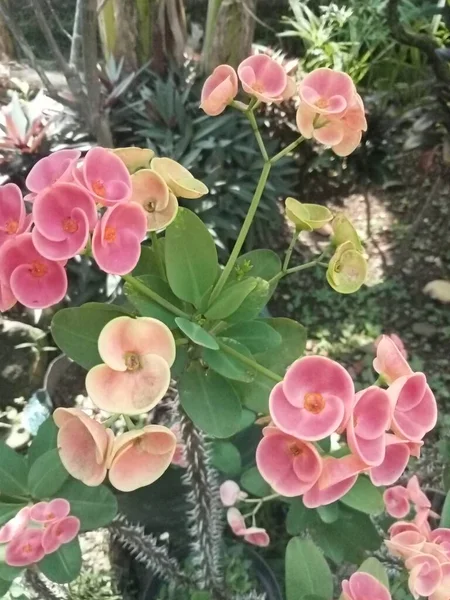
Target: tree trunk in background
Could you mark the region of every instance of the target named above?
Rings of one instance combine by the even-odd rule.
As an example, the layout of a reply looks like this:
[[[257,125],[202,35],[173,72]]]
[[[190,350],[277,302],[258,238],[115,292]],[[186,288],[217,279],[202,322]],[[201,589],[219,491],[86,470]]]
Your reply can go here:
[[[202,62],[205,73],[209,73],[218,65],[226,63],[236,68],[242,60],[251,54],[252,44],[254,35],[256,8],[257,0],[209,0],[208,11]]]
[[[0,61],[6,61],[12,59],[15,55],[15,49],[13,41],[8,28],[1,15],[0,16]]]

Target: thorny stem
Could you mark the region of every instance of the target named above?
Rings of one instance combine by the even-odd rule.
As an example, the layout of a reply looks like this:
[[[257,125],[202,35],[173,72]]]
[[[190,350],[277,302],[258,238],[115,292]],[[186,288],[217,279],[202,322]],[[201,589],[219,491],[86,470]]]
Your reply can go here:
[[[183,318],[190,319],[190,315],[189,315],[171,303],[166,300],[158,294],[149,288],[132,275],[123,275],[122,278],[127,282],[134,288],[145,296],[156,302],[174,314]]]
[[[251,368],[266,376],[269,379],[278,383],[278,382],[282,381],[282,377],[270,370],[266,368],[250,358],[242,354],[229,346],[218,340],[217,341],[219,346],[222,351],[237,359]]]

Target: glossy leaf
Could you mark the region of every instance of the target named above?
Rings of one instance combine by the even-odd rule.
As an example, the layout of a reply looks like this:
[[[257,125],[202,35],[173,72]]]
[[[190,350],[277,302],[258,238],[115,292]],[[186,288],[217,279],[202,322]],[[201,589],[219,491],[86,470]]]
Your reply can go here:
[[[38,564],[38,566],[43,575],[51,581],[61,584],[68,583],[74,580],[80,574],[82,562],[81,551],[78,537],[72,541],[61,546],[57,551],[45,556]]]
[[[271,488],[269,484],[263,479],[258,470],[257,467],[252,467],[246,471],[242,474],[240,482],[243,489],[255,496],[259,497],[263,497],[271,494]]]
[[[160,320],[173,330],[176,326],[175,321],[175,315],[155,301],[146,296],[127,282],[124,287],[124,292],[128,299],[139,312],[142,317],[151,317]],[[167,282],[155,275],[147,275],[136,278],[147,287],[165,299],[179,308],[184,309],[181,302],[172,292]]]
[[[70,358],[86,369],[102,363],[98,350],[98,338],[104,326],[114,318],[130,314],[114,305],[99,303],[88,303],[80,307],[63,309],[57,312],[53,318],[51,328],[52,335],[59,348]]]
[[[249,383],[255,378],[255,371],[249,366],[241,362],[240,360],[220,349],[218,351],[206,349],[203,353],[203,358],[206,364],[215,371],[226,378]],[[244,356],[251,359],[252,355],[246,347],[232,339],[224,338],[220,338],[220,341]]]
[[[236,476],[240,473],[242,465],[241,456],[239,450],[230,442],[219,440],[215,440],[213,444],[212,459],[212,463],[214,467],[226,475],[230,477]]]
[[[28,468],[26,459],[17,453],[2,442],[0,442],[0,491],[4,494],[10,496],[28,496],[29,491],[27,482],[28,474]]]
[[[108,525],[117,514],[117,501],[115,496],[106,486],[102,485],[95,487],[90,487],[75,479],[69,479],[58,491],[58,497],[67,499],[71,505],[71,514],[79,518],[81,523],[81,529],[85,531],[99,528]]]
[[[286,526],[287,532],[291,535],[295,535],[304,534],[309,526],[314,522],[318,520],[317,512],[306,508],[301,497],[297,497],[291,501],[286,519]]]
[[[0,562],[0,580],[10,582],[10,583],[15,579],[23,572],[23,568],[19,567],[14,567],[7,564],[3,562]]]
[[[170,287],[176,296],[181,299],[196,305],[200,302],[203,296],[216,280],[218,273],[218,263],[216,247],[213,238],[199,217],[187,209],[181,207],[174,222],[167,228],[165,238],[165,256],[167,276]]]
[[[181,405],[193,422],[197,426],[209,435],[220,438],[226,438],[231,436],[239,429],[242,409],[239,399],[230,383],[224,378],[212,371],[205,371],[199,363],[194,363],[182,376],[179,383],[179,390]]]
[[[352,489],[345,495],[341,498],[341,502],[351,508],[370,515],[374,515],[382,513],[384,510],[384,504],[382,492],[379,488],[373,485],[368,477],[363,475],[360,475]]]
[[[11,582],[5,580],[1,580],[0,578],[0,597],[3,597],[7,593],[11,586]]]
[[[18,513],[20,509],[24,508],[28,503],[26,502],[16,503],[0,502],[0,527],[11,519]]]
[[[368,573],[377,579],[381,583],[389,590],[389,578],[386,569],[382,563],[373,557],[369,557],[362,563],[358,570],[359,572],[363,572]]]
[[[334,503],[327,505],[319,507],[316,509],[319,516],[321,520],[325,523],[332,523],[336,521],[339,517],[339,506],[338,502],[334,502]]]
[[[58,429],[55,424],[53,418],[51,416],[40,425],[36,436],[33,440],[28,450],[28,461],[30,466],[42,455],[50,450],[57,448],[57,439]]]
[[[238,278],[244,266],[245,273],[251,277],[259,277],[268,281],[274,277],[280,272],[282,267],[280,258],[276,253],[271,250],[265,249],[257,249],[241,255],[236,262],[236,266],[232,276],[234,279]]]
[[[231,324],[250,320],[259,316],[269,300],[270,295],[270,291],[268,282],[261,278],[255,278],[256,284],[253,290],[248,295],[237,310],[226,319]]]
[[[28,485],[33,497],[41,500],[52,497],[63,485],[69,476],[60,459],[58,449],[55,448],[40,456],[33,464],[28,475]]]
[[[333,595],[333,581],[330,569],[322,553],[319,549],[311,540],[294,537],[289,542],[286,551],[286,596],[287,600],[304,600],[308,596],[316,596],[325,600],[329,600]]]
[[[449,491],[446,496],[442,510],[441,515],[440,525],[438,526],[445,528],[450,528],[450,491]]]
[[[276,348],[281,345],[282,337],[277,331],[266,322],[262,320],[254,320],[233,325],[222,331],[220,335],[233,339],[247,347],[250,352],[259,354],[272,349]]]
[[[223,290],[219,297],[217,299],[205,313],[205,317],[211,320],[218,320],[225,319],[234,313],[239,308],[250,293],[256,288],[257,282],[256,278],[249,278],[241,281],[233,283]]]
[[[146,246],[141,246],[141,252],[139,260],[135,268],[132,273],[133,277],[138,277],[146,275],[155,275],[159,277],[161,275],[157,258],[154,251],[152,247]]]
[[[175,320],[177,326],[184,334],[196,344],[213,350],[219,350],[219,345],[213,336],[210,334],[199,325],[181,317],[176,317]]]

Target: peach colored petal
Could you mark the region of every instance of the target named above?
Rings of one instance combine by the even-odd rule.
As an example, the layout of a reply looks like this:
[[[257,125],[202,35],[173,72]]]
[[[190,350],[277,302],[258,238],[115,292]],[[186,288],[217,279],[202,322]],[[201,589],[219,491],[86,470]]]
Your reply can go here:
[[[320,127],[314,129],[314,138],[319,142],[325,145],[334,147],[342,142],[344,135],[344,128],[343,124],[339,121],[329,121]]]
[[[409,588],[412,594],[416,599],[422,596],[430,596],[438,587],[442,578],[442,572],[439,562],[435,556],[423,554],[407,557],[405,565],[410,572],[408,583]]]
[[[344,594],[346,600],[391,600],[391,595],[386,587],[370,574],[363,572],[356,572],[349,579],[342,582],[342,587]]]
[[[240,536],[242,535],[246,528],[244,518],[240,511],[236,508],[232,507],[227,510],[227,521],[234,534]]]
[[[376,372],[384,377],[388,383],[391,383],[400,377],[407,376],[412,374],[412,370],[405,359],[400,350],[392,339],[384,335],[379,342],[377,346],[377,355],[373,362],[373,367]]]
[[[339,142],[332,145],[332,149],[335,154],[339,156],[345,157],[349,155],[358,147],[360,143],[362,138],[362,134],[360,130],[356,131],[348,128],[343,129],[343,134],[342,138]]]
[[[112,153],[119,157],[124,164],[131,175],[140,169],[149,169],[151,161],[155,154],[152,149],[133,147],[125,147],[123,148],[117,148],[111,151]]]
[[[317,113],[312,110],[306,103],[300,102],[296,115],[296,121],[297,127],[301,135],[307,139],[311,139],[314,134],[314,124],[315,118]]]
[[[398,518],[404,518],[410,511],[409,493],[405,487],[399,485],[386,489],[383,495],[384,505],[385,503],[386,512],[393,517]]]
[[[226,107],[236,97],[238,90],[238,79],[235,71],[230,65],[219,65],[206,80],[202,90],[200,107],[210,116],[215,116],[220,114],[224,111]]]
[[[165,181],[174,195],[178,197],[189,199],[197,199],[208,193],[208,188],[201,182],[193,177],[193,175],[185,168],[174,160],[166,158],[154,158],[151,164],[151,168],[161,176]]]

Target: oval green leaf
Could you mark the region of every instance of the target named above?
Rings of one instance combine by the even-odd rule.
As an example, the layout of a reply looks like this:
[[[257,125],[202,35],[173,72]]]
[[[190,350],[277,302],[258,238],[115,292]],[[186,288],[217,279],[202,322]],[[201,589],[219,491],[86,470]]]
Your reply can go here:
[[[212,371],[205,371],[200,364],[196,363],[183,373],[179,383],[179,389],[181,405],[193,422],[206,433],[214,437],[226,438],[231,436],[239,430],[242,409],[239,399],[233,388],[227,380]]]
[[[0,597],[3,597],[7,593],[11,586],[11,582],[10,582],[3,580],[0,579]]]
[[[124,287],[124,292],[128,299],[139,312],[142,317],[151,317],[160,320],[170,328],[173,329],[176,327],[174,314],[159,304],[143,294],[133,286],[127,282]],[[163,279],[154,275],[146,275],[136,278],[140,282],[166,300],[181,309],[184,309],[179,299],[174,295],[169,286]]]
[[[203,358],[206,364],[215,371],[226,378],[249,383],[255,378],[255,371],[251,367],[246,365],[236,358],[219,349],[218,351],[206,349],[203,353]],[[232,348],[244,356],[248,358],[252,359],[252,355],[246,347],[232,339],[226,338],[220,338],[223,343]]]
[[[175,295],[179,298],[197,306],[208,289],[215,283],[218,273],[218,262],[216,246],[210,233],[199,217],[187,209],[180,207],[176,218],[172,224],[167,228],[165,236],[165,259],[168,282]]]
[[[69,583],[75,579],[80,574],[82,562],[81,551],[78,537],[72,541],[63,545],[55,552],[44,557],[38,564],[38,566],[43,575],[51,581],[61,584]]]
[[[373,576],[383,585],[389,590],[389,580],[388,575],[386,569],[382,563],[373,557],[370,557],[364,561],[359,568],[358,571],[367,573]]]
[[[10,582],[10,583],[15,579],[23,572],[23,568],[19,567],[14,567],[2,562],[0,565],[0,580]]]
[[[337,501],[333,503],[328,505],[321,506],[316,509],[318,514],[320,518],[323,522],[328,524],[337,521],[339,514],[339,505]]]
[[[244,275],[247,275],[251,277],[259,277],[267,281],[269,281],[279,273],[282,267],[280,258],[276,253],[271,250],[265,249],[257,249],[244,254],[237,259],[235,268],[232,276],[234,279],[238,279]]]
[[[287,600],[304,600],[309,596],[316,596],[325,600],[329,600],[333,595],[333,581],[331,572],[327,562],[319,549],[311,540],[294,537],[289,542],[286,551],[286,594]]]
[[[449,491],[446,496],[442,510],[441,514],[440,527],[443,528],[450,528],[450,491]]]
[[[211,320],[216,320],[225,319],[234,313],[242,304],[247,297],[255,288],[257,284],[257,280],[253,278],[249,278],[232,284],[229,287],[225,288],[221,294],[208,310],[205,313],[205,317]]]
[[[255,496],[260,497],[268,496],[271,492],[271,488],[269,484],[264,480],[256,467],[252,467],[246,471],[242,474],[240,482],[243,489]]]
[[[33,440],[28,450],[28,462],[30,466],[42,455],[50,450],[57,448],[57,439],[58,429],[55,424],[52,416],[51,416],[40,425],[36,436]]]
[[[220,335],[232,338],[247,347],[251,353],[260,354],[268,350],[273,349],[281,345],[282,337],[274,328],[264,321],[260,320],[254,320],[233,325],[222,331]]]
[[[175,322],[179,329],[190,339],[196,344],[213,350],[219,350],[219,345],[213,336],[210,334],[199,325],[181,317],[176,317]]]
[[[212,461],[213,466],[227,476],[232,477],[237,475],[240,473],[242,465],[241,456],[238,448],[229,441],[216,440],[213,442]]]
[[[160,276],[160,271],[158,261],[154,251],[151,247],[147,246],[141,246],[141,252],[139,260],[137,264],[132,273],[133,277],[138,277],[146,275],[155,275]]]
[[[256,285],[244,300],[238,309],[226,319],[230,324],[237,323],[244,321],[248,321],[259,316],[266,305],[270,297],[270,287],[268,282],[263,279],[258,277],[256,279]]]
[[[361,474],[355,484],[349,492],[341,498],[341,502],[351,508],[370,515],[374,515],[382,513],[384,510],[384,504],[382,492],[379,488],[373,485],[368,477]]]
[[[106,486],[102,485],[95,487],[90,487],[75,479],[69,479],[58,492],[58,497],[67,499],[71,505],[71,514],[79,518],[81,523],[82,531],[91,530],[108,525],[113,520],[117,513],[118,507],[116,497]]]
[[[0,442],[0,493],[10,496],[28,496],[29,492],[27,481],[28,475],[28,468],[26,459],[17,453],[2,442]]]
[[[33,497],[41,500],[47,498],[51,498],[63,485],[69,476],[60,459],[58,449],[53,449],[40,456],[33,464],[30,469],[28,476],[28,485]]]

